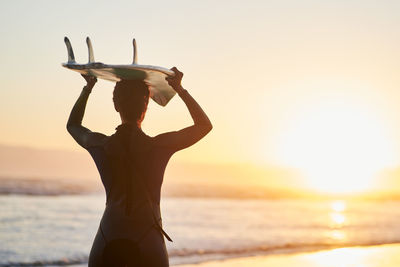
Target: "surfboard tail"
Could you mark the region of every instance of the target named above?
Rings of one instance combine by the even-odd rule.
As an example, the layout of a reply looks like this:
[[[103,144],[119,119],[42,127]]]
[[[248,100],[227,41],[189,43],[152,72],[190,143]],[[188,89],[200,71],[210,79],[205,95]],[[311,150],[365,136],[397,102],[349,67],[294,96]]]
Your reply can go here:
[[[64,41],[65,43],[67,48],[68,56],[68,63],[76,63],[75,60],[75,59],[72,47],[70,42],[68,38],[66,37],[65,36]]]
[[[137,64],[137,50],[136,41],[134,37],[133,42],[133,60],[132,64]]]
[[[95,62],[94,57],[94,55],[91,41],[89,37],[88,38],[87,36],[86,41],[88,48],[88,62],[91,63]]]

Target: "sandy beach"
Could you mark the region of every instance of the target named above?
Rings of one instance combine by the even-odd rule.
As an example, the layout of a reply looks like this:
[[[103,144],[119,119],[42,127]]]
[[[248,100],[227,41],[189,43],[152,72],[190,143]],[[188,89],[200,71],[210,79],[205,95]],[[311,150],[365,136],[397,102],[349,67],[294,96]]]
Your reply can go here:
[[[327,251],[311,252],[295,254],[258,256],[232,259],[208,262],[198,264],[178,265],[181,267],[241,267],[247,266],[258,267],[273,267],[277,266],[284,267],[394,267],[400,266],[400,245],[396,244],[397,245],[385,245],[365,247],[354,247],[333,249]]]

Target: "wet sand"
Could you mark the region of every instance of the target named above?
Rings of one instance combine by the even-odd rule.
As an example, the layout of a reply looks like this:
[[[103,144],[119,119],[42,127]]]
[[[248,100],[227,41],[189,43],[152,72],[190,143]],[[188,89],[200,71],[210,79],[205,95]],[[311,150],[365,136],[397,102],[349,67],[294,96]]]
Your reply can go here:
[[[240,258],[217,261],[213,261],[197,264],[179,265],[179,267],[245,267],[249,266],[256,267],[333,267],[396,267],[400,266],[400,244],[395,244],[393,245],[386,245],[362,247],[357,247],[341,248],[324,251],[303,253],[296,254],[256,256],[252,257]]]

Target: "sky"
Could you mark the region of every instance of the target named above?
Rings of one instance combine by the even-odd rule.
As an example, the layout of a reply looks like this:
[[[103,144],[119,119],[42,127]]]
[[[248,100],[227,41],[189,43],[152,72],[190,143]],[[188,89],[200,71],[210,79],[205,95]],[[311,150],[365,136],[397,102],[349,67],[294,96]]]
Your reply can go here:
[[[1,58],[0,122],[3,126],[0,144],[50,149],[82,150],[67,133],[65,126],[70,111],[84,84],[83,79],[76,73],[60,67],[68,59],[63,39],[67,35],[73,46],[77,62],[87,62],[86,35],[91,37],[96,60],[104,63],[129,64],[132,60],[132,38],[136,38],[138,49],[138,63],[167,67],[177,66],[184,74],[183,85],[201,105],[212,121],[214,128],[210,134],[194,146],[175,155],[178,161],[224,163],[238,162],[301,169],[310,184],[322,190],[335,187],[334,183],[327,183],[321,176],[331,181],[341,176],[340,187],[351,177],[358,177],[367,187],[377,182],[371,176],[386,170],[393,170],[400,166],[399,88],[400,82],[400,2],[359,0],[315,1],[280,0],[276,1],[123,1],[68,1],[4,1],[0,2]],[[94,131],[112,134],[120,122],[111,100],[113,84],[107,81],[99,81],[90,96],[83,125]],[[181,100],[176,97],[164,108],[151,103],[142,128],[150,135],[191,126],[190,116]]]

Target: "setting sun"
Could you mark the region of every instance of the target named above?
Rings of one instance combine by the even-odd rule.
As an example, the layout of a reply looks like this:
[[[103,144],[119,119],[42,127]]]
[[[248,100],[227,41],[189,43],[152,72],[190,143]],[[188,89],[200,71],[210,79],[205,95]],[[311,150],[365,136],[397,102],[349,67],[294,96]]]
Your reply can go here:
[[[286,131],[281,138],[279,155],[287,165],[299,169],[305,178],[306,186],[319,192],[339,194],[357,193],[367,191],[373,187],[376,174],[383,169],[391,165],[394,159],[393,145],[389,137],[388,131],[384,124],[368,105],[363,105],[352,99],[330,97],[326,99],[308,103],[305,109],[299,108],[298,113],[289,122]]]

